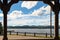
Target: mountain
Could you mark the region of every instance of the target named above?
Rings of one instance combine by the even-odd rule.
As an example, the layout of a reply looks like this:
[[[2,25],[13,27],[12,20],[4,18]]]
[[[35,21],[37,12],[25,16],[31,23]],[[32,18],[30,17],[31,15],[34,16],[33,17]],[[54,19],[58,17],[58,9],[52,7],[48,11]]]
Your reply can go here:
[[[50,28],[50,26],[30,26],[26,25],[24,26],[8,26],[8,28],[33,28],[42,29],[46,29]],[[55,27],[53,26],[51,27],[53,28]]]

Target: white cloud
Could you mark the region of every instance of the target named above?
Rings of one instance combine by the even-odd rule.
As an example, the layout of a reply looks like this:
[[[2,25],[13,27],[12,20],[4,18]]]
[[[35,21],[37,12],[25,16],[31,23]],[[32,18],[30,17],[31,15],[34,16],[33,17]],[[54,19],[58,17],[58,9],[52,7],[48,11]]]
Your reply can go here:
[[[20,25],[49,25],[49,19],[48,18],[50,17],[45,17],[45,16],[41,18],[39,18],[41,16],[34,16],[30,14],[25,14],[27,15],[21,14],[24,12],[20,11],[14,11],[8,15],[8,25],[16,26],[17,24],[17,26]],[[38,18],[34,18],[35,17],[36,17]],[[10,16],[10,17],[9,18],[9,16]],[[17,20],[17,18],[18,18],[18,19]]]
[[[39,1],[23,1],[23,4],[22,2],[21,7],[26,7],[24,8],[30,9],[35,6],[38,2]]]
[[[0,17],[3,17],[3,15],[4,14],[0,13]]]
[[[16,11],[14,11],[8,15],[8,19],[16,19],[18,17],[22,16],[22,13],[24,12],[20,11],[14,10]]]
[[[27,18],[22,17],[25,19],[17,19],[9,21],[8,20],[8,25],[12,24],[14,26],[18,25],[16,26],[21,25],[31,25],[29,26],[34,25],[49,25],[49,21],[48,23],[49,19],[47,18],[43,20],[44,19],[39,19],[35,18],[37,19],[31,18],[33,19],[29,19],[29,17]]]
[[[49,14],[51,10],[51,8],[48,4],[47,8],[46,6],[44,10],[46,10],[45,14]]]
[[[50,14],[50,10],[51,10],[49,5],[46,7],[44,7],[44,6],[38,9],[33,11],[31,15],[35,16],[39,16],[45,14]],[[45,13],[44,11],[45,9]]]
[[[33,16],[37,16],[42,14],[42,10],[44,9],[44,6],[38,9],[33,11],[32,14]]]
[[[47,7],[44,7],[44,6],[34,11],[31,14],[27,14],[25,15],[25,14],[22,14],[23,12],[22,11],[14,11],[12,13],[11,12],[9,16],[13,16],[10,18],[11,20],[10,21],[8,20],[8,25],[13,25],[13,26],[16,26],[16,25],[50,25],[50,22],[49,21],[51,20],[49,18],[50,16],[48,15],[47,16],[42,16],[41,18],[39,18],[40,16],[39,15],[41,15],[43,12],[44,14],[49,14],[50,13],[50,7],[48,6]],[[45,12],[43,10],[47,10]],[[34,18],[34,17],[37,17],[37,18]],[[12,18],[12,19],[11,18]],[[18,19],[17,19],[18,18]]]
[[[35,10],[30,14],[26,14],[26,15],[22,13],[24,12],[20,11],[16,11],[18,10],[12,11],[12,13],[8,14],[8,26],[11,25],[9,26],[13,25],[11,26],[22,25],[50,25],[49,19],[49,15],[47,18],[47,16],[43,16],[41,17],[39,16],[43,14],[41,13],[48,14],[49,14],[50,10],[49,12],[50,8],[49,6],[45,7],[44,6],[40,8],[36,10]],[[4,15],[2,14],[0,16],[1,17]],[[47,10],[45,12],[42,10]],[[35,17],[35,18],[34,19],[34,17]]]

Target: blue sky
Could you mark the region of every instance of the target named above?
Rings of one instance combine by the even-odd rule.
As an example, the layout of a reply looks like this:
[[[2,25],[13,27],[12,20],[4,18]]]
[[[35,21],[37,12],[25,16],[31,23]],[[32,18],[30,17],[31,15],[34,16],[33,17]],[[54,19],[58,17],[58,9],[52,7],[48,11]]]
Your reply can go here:
[[[33,7],[32,7],[29,9],[28,9],[25,7],[21,7],[22,1],[19,1],[19,2],[13,5],[12,6],[10,11],[8,12],[11,12],[15,10],[22,10],[22,12],[24,12],[26,14],[30,12],[38,9],[43,6],[45,6],[47,5],[42,2],[37,2],[37,4]]]
[[[8,20],[7,24],[8,23],[7,25],[10,26],[17,26],[30,25],[30,26],[33,25],[37,25],[35,26],[42,25],[46,26],[50,25],[50,6],[46,4],[42,3],[44,2],[38,1],[33,1],[35,2],[31,1],[20,1],[17,3],[12,5],[10,9],[10,10],[7,15],[8,17],[7,21]],[[1,10],[0,11],[0,23],[1,21],[3,25],[3,14]],[[53,19],[52,25],[53,24],[54,26],[54,13],[52,11],[53,15],[52,18],[53,16],[52,20]]]

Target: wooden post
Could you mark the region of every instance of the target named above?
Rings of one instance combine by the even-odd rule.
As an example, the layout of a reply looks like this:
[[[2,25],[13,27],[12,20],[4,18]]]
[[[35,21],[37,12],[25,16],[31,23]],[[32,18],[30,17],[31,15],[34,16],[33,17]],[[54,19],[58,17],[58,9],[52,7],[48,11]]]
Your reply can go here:
[[[58,25],[59,22],[58,17],[59,19],[58,13],[59,15],[59,11],[55,11],[55,39],[59,39],[59,23]]]
[[[26,32],[24,34],[26,37]]]
[[[7,35],[7,16],[8,12],[10,9],[11,5],[16,3],[20,0],[11,0],[8,4],[8,0],[3,0],[3,2],[1,2],[1,0],[0,1],[0,7],[3,12],[4,16],[4,31],[3,40],[8,40]]]
[[[10,30],[10,36],[12,32]]]
[[[50,36],[52,39],[52,7],[50,10]]]
[[[18,36],[18,31],[17,34]]]
[[[34,38],[36,35],[36,33],[34,33]]]
[[[59,0],[55,0],[55,5],[53,9],[54,9],[55,15],[55,40],[59,40]]]
[[[46,39],[47,37],[47,31],[46,33]]]
[[[8,40],[7,35],[7,12],[5,11],[3,11],[4,15],[4,35],[3,40]]]
[[[59,19],[58,13],[59,15],[60,7],[59,8],[60,4],[59,2],[60,0],[54,0],[54,5],[50,0],[49,2],[44,0],[43,2],[51,6],[52,9],[55,13],[55,40],[59,40],[59,29],[58,31],[59,26],[58,28],[59,24],[58,25],[59,21],[58,19]]]

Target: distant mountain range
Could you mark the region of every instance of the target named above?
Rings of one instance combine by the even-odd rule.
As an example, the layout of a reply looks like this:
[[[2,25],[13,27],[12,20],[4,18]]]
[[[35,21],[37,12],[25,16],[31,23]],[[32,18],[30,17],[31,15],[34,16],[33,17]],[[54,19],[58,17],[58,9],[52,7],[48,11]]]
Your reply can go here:
[[[54,28],[54,26],[8,26],[8,28],[32,28],[43,29],[47,29]],[[59,26],[59,28],[60,28],[60,27]]]

